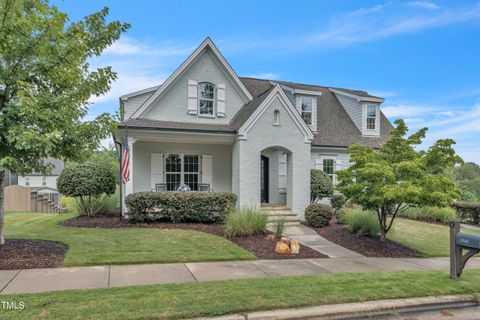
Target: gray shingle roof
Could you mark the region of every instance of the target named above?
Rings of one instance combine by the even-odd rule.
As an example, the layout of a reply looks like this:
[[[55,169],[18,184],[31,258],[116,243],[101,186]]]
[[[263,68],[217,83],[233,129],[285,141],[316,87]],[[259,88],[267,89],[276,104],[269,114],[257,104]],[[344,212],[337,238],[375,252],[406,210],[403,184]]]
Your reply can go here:
[[[129,119],[118,126],[123,129],[127,124],[129,128],[140,129],[157,129],[182,131],[186,130],[191,131],[198,131],[224,133],[234,133],[241,127],[262,103],[274,87],[272,82],[287,86],[291,88],[321,92],[323,94],[317,97],[317,124],[318,132],[314,134],[313,146],[347,147],[354,143],[359,143],[374,147],[378,147],[389,138],[389,134],[393,127],[384,114],[381,111],[381,121],[380,136],[376,137],[369,137],[363,136],[334,94],[330,90],[328,87],[283,81],[275,81],[260,79],[241,77],[239,78],[253,97],[253,100],[243,106],[239,112],[234,116],[229,125],[222,125],[161,121],[146,119]],[[363,97],[380,98],[370,95],[365,91],[340,88],[334,88]]]

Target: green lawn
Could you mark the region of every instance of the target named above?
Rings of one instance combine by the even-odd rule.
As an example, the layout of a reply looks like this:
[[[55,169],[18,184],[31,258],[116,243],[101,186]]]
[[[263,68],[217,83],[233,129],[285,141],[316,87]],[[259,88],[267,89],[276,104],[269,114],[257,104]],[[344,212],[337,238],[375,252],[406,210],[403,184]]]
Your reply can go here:
[[[451,280],[445,271],[419,271],[384,273],[331,274],[320,276],[288,277],[277,277],[265,279],[234,280],[180,284],[68,291],[38,294],[9,295],[1,296],[3,301],[22,301],[27,305],[24,310],[0,312],[0,319],[154,319],[211,316],[238,312],[354,302],[395,298],[416,297],[434,295],[476,293],[480,292],[480,270],[467,270],[460,280]]]
[[[59,215],[55,214],[23,213],[6,213],[5,226],[6,238],[27,239],[40,239],[60,242],[68,245],[69,249],[64,262],[65,266],[117,264],[154,263],[210,261],[241,260],[255,259],[254,255],[224,238],[196,231],[182,230],[164,230],[149,228],[110,229],[82,228],[76,228],[59,226],[58,222],[72,218],[72,214]]]
[[[449,227],[445,225],[433,224],[419,221],[403,219],[396,219],[393,226],[392,230],[387,233],[387,237],[415,250],[419,252],[421,256],[428,257],[445,256],[449,256],[449,241],[450,234]],[[462,228],[462,232],[473,233],[480,234],[480,231]]]

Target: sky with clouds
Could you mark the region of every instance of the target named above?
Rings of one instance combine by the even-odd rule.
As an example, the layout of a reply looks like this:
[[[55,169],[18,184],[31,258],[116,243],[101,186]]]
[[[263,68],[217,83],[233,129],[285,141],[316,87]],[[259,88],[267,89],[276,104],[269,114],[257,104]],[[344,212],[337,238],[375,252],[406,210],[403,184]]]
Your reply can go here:
[[[131,23],[132,28],[100,57],[91,61],[92,66],[111,65],[118,74],[118,79],[106,96],[92,98],[90,118],[102,112],[117,112],[119,95],[162,83],[206,36],[210,36],[239,75],[366,90],[386,98],[382,109],[392,121],[398,118],[405,119],[411,131],[424,127],[429,127],[424,147],[441,138],[452,138],[457,141],[456,150],[466,161],[480,161],[480,1],[306,1],[300,2],[256,1],[244,0],[229,4],[225,1],[147,1],[65,0],[53,2],[74,21],[105,6],[110,7],[110,18]]]

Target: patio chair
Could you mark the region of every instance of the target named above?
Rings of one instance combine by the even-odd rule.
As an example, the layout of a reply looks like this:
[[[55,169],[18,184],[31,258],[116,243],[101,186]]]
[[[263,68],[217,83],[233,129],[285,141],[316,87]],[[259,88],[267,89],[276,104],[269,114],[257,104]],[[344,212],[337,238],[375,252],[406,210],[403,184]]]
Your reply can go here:
[[[167,190],[166,184],[164,183],[156,183],[155,186],[155,192],[166,192]]]
[[[206,183],[207,184],[198,184],[198,191],[203,192],[210,192],[212,191],[210,187],[210,184]]]

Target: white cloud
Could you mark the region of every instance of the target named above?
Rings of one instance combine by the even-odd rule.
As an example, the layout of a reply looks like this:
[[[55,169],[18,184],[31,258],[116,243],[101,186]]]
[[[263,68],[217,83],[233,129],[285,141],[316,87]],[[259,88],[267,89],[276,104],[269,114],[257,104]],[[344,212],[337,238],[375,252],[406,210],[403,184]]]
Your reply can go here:
[[[263,72],[259,73],[256,73],[248,75],[246,75],[246,77],[262,79],[272,80],[279,79],[278,74],[271,72]]]
[[[408,6],[420,8],[430,10],[436,10],[440,8],[440,6],[433,2],[429,1],[412,1],[407,3]]]

